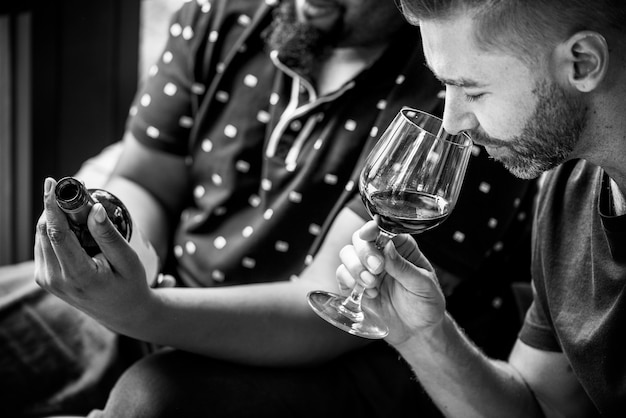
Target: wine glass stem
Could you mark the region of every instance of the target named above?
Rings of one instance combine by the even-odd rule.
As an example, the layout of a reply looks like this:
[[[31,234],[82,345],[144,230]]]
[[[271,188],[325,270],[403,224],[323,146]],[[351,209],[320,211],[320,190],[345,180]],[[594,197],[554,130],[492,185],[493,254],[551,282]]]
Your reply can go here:
[[[340,309],[341,313],[345,315],[353,318],[358,321],[362,320],[363,316],[361,305],[363,295],[365,288],[357,282],[353,288],[350,294],[342,303]],[[394,234],[390,234],[385,231],[380,230],[375,242],[376,248],[382,251],[389,240],[393,238]]]
[[[392,239],[394,235],[380,229],[375,242],[375,246],[378,250],[383,251],[387,243]]]
[[[361,312],[361,302],[363,294],[365,288],[357,283],[353,288],[348,298],[342,303],[342,307],[347,310],[351,313],[358,316]]]

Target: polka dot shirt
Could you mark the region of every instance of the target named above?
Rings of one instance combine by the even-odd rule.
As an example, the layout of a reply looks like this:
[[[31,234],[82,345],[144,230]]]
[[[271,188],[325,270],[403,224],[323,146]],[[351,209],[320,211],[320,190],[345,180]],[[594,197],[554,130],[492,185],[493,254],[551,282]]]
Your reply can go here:
[[[402,106],[406,105],[437,113],[442,108],[441,87],[423,64],[424,59],[415,41],[419,35],[416,28],[409,26],[377,61],[335,91],[319,96],[311,83],[284,67],[274,53],[267,50],[260,35],[270,22],[274,1],[257,2],[237,0],[186,2],[172,19],[165,49],[131,108],[130,128],[135,137],[146,146],[186,158],[191,185],[188,206],[182,211],[174,239],[172,254],[180,280],[187,286],[210,286],[294,279],[311,261],[332,219],[356,194],[356,180],[361,163],[384,128]],[[448,240],[461,247],[475,231],[460,226],[440,243],[443,248]],[[485,180],[474,193],[492,196],[500,192],[493,182]],[[485,230],[499,229],[504,223],[497,212],[486,221]],[[490,246],[497,252],[497,241]]]

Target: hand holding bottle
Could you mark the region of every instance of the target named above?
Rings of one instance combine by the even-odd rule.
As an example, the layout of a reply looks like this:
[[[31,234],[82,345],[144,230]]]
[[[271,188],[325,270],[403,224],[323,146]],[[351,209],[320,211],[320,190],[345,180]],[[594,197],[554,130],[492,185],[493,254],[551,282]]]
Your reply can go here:
[[[100,248],[93,238],[87,226],[87,218],[94,204],[101,203],[105,210],[108,217],[118,231],[130,244],[142,262],[146,273],[146,280],[150,286],[154,286],[159,268],[159,259],[155,250],[149,241],[145,239],[139,230],[134,226],[133,221],[127,208],[117,197],[105,190],[99,189],[87,189],[81,181],[72,177],[64,177],[56,184],[54,192],[57,203],[68,219],[70,227],[77,237],[81,245],[88,255],[93,256],[100,252]]]
[[[409,234],[399,234],[392,242],[388,242],[382,252],[376,248],[375,241],[378,234],[378,226],[374,221],[370,221],[353,234],[353,244],[343,248],[340,254],[342,264],[337,271],[337,278],[343,293],[349,293],[357,280],[367,288],[365,295],[369,300],[368,306],[382,316],[390,329],[387,341],[395,345],[399,344],[420,332],[439,325],[445,316],[445,299],[440,287],[433,267],[419,249],[415,241]]]
[[[57,204],[54,193],[56,182],[52,179],[46,179],[44,195],[44,211],[38,222],[35,243],[35,277],[38,284],[42,287],[92,316],[110,328],[123,333],[125,325],[131,314],[134,319],[141,320],[150,309],[154,296],[147,283],[145,269],[139,257],[130,244],[118,231],[109,218],[101,203],[95,203],[88,214],[86,221],[89,231],[101,251],[92,257],[83,249],[65,214]]]

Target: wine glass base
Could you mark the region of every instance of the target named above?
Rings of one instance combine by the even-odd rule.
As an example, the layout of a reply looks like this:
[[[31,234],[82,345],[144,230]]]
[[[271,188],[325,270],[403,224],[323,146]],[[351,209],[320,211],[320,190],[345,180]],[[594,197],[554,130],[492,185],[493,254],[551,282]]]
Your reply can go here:
[[[363,315],[356,315],[346,310],[342,305],[345,297],[329,292],[317,291],[313,291],[308,294],[307,299],[310,306],[321,318],[341,329],[351,334],[361,337],[371,339],[381,339],[387,336],[389,331],[388,328],[380,318],[372,311],[366,307],[362,307]]]

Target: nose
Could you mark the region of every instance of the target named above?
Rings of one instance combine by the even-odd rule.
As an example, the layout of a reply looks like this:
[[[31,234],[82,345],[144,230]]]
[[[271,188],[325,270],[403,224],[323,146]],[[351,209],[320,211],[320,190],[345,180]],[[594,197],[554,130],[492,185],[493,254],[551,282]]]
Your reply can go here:
[[[474,114],[469,107],[469,103],[465,100],[463,92],[458,88],[451,86],[446,88],[446,92],[443,119],[443,127],[448,133],[457,134],[464,131],[469,131],[478,127],[478,122]]]

